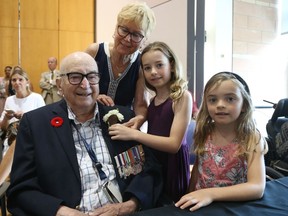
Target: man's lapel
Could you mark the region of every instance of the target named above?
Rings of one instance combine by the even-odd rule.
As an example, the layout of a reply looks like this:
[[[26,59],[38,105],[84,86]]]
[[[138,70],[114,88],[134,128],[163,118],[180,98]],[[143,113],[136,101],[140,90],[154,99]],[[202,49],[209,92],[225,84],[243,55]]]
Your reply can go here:
[[[75,144],[74,143],[71,125],[67,112],[67,108],[66,101],[62,100],[59,105],[59,109],[52,110],[56,118],[58,116],[63,119],[63,124],[59,127],[55,128],[56,135],[57,135],[59,140],[68,159],[68,160],[72,167],[78,180],[80,181],[80,178],[79,167],[76,152]]]

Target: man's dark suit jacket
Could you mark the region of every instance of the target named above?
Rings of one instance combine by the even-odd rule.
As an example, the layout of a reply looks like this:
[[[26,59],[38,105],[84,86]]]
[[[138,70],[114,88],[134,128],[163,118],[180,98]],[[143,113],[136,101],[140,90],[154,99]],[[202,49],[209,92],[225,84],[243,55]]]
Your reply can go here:
[[[79,205],[81,198],[81,187],[80,176],[75,147],[72,135],[71,123],[68,117],[66,101],[62,100],[60,101],[26,113],[22,117],[16,141],[16,147],[12,169],[10,177],[11,184],[7,192],[8,200],[8,209],[13,215],[28,216],[50,216],[55,215],[61,204],[75,209]],[[145,150],[146,160],[144,170],[136,176],[132,175],[125,179],[120,177],[115,163],[114,156],[128,149],[138,143],[123,141],[112,141],[109,136],[107,130],[107,126],[102,121],[102,127],[103,135],[109,149],[116,173],[116,175],[124,201],[128,200],[131,197],[136,197],[140,202],[141,207],[145,209],[153,207],[156,203],[162,188],[162,180],[161,169],[149,152]],[[125,122],[132,117],[131,111],[123,107],[119,107],[120,112],[125,116]],[[50,120],[56,117],[61,117],[64,123],[59,127],[53,127]],[[108,112],[107,108],[99,104],[100,120]]]

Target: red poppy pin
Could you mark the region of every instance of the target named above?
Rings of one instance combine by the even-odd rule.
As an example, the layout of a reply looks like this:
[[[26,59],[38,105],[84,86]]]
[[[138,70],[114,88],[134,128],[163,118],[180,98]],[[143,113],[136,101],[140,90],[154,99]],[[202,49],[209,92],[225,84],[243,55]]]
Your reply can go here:
[[[52,122],[50,122],[53,127],[58,127],[62,126],[63,122],[63,119],[60,117],[55,117],[50,121]]]

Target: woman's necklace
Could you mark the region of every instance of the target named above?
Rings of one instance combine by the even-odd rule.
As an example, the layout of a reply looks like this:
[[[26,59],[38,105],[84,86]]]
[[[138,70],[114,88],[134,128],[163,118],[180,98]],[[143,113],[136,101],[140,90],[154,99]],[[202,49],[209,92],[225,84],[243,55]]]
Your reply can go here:
[[[119,77],[122,75],[125,70],[127,66],[127,64],[117,64],[113,59],[112,57],[111,60],[112,69],[114,77],[118,78]]]
[[[125,55],[123,59],[122,58],[122,62],[121,60],[117,61],[113,54],[113,50],[111,50],[110,53],[110,58],[113,74],[115,78],[117,78],[121,76],[122,76],[123,73],[127,67],[129,62],[130,57],[128,56],[130,55]]]

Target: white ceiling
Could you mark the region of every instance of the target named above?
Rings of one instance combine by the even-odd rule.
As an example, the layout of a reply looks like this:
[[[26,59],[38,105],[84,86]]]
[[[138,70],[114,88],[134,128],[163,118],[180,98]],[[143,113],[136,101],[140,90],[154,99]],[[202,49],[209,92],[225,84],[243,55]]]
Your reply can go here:
[[[173,0],[145,0],[145,1],[149,6],[149,7],[153,8],[168,2]]]

